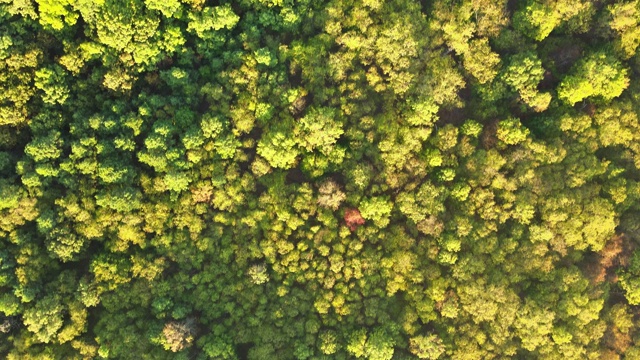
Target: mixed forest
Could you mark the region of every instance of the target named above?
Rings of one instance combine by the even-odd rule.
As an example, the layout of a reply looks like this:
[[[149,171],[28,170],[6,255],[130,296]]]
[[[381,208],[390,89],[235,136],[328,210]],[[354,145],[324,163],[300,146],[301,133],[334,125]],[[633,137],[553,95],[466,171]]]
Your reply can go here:
[[[99,359],[251,359],[455,359],[640,359],[640,0],[0,0],[0,357],[10,360]]]

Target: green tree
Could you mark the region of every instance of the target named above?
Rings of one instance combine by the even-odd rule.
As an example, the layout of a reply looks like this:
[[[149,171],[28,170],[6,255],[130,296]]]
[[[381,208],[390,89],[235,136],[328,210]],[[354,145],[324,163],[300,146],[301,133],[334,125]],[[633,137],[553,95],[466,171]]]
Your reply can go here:
[[[257,153],[265,159],[272,167],[277,168],[287,169],[292,167],[296,164],[299,153],[296,148],[297,142],[293,139],[287,136],[290,130],[286,126],[282,125],[274,128],[270,128],[262,137],[258,143],[257,148]]]
[[[544,76],[544,69],[541,61],[534,52],[522,52],[511,57],[509,63],[504,70],[502,77],[508,85],[518,92],[522,100],[533,109],[538,112],[546,110],[551,100],[551,94],[547,93],[539,93],[537,87]]]
[[[520,143],[526,140],[529,134],[529,130],[522,125],[519,119],[514,118],[510,118],[502,121],[498,124],[497,135],[496,133],[497,138],[503,142],[508,145],[515,145]]]
[[[626,269],[621,269],[620,274],[620,285],[625,292],[625,296],[630,305],[640,305],[640,252],[634,250],[629,265]]]
[[[637,0],[627,2],[617,3],[609,5],[607,9],[610,14],[609,26],[620,36],[616,41],[616,47],[622,54],[625,59],[634,55],[640,43],[640,5]]]
[[[40,342],[48,343],[55,339],[55,337],[63,325],[63,321],[62,312],[63,308],[59,299],[54,296],[48,296],[36,302],[34,306],[25,310],[23,320],[25,325],[29,331],[35,334],[37,340]]]
[[[410,348],[411,353],[415,355],[421,359],[437,359],[444,353],[445,349],[443,344],[441,340],[435,335],[431,335],[427,336],[420,336],[412,337],[409,342]]]
[[[198,12],[188,12],[189,21],[188,30],[191,32],[195,32],[198,37],[206,40],[215,39],[215,31],[223,29],[233,29],[240,19],[229,5],[223,5],[225,6],[208,7]]]
[[[386,228],[390,221],[390,217],[393,206],[391,202],[386,199],[382,197],[371,197],[363,200],[360,205],[359,209],[363,218],[368,220],[372,220],[377,227],[381,228]]]
[[[558,88],[558,97],[565,102],[572,105],[586,98],[593,96],[599,96],[606,100],[610,100],[619,96],[629,85],[628,71],[615,57],[604,51],[591,53],[579,60],[571,69],[568,75],[563,79]]]
[[[313,108],[298,122],[298,126],[294,131],[301,147],[307,151],[311,151],[318,150],[325,155],[329,155],[335,144],[343,133],[342,125],[338,117],[339,115],[335,109],[325,108],[317,109]]]
[[[523,7],[515,13],[513,19],[514,27],[525,35],[535,40],[540,41],[544,39],[558,26],[561,21],[560,14],[551,6],[545,1],[541,2],[535,1],[527,1]]]

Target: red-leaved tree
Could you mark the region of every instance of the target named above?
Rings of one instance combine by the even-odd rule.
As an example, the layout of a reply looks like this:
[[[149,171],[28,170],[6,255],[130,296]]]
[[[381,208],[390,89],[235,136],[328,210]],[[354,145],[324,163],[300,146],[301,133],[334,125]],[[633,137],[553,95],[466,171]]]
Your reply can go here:
[[[349,208],[345,210],[344,219],[347,225],[351,231],[356,231],[357,227],[362,225],[366,222],[365,221],[361,214],[359,210],[355,208]]]

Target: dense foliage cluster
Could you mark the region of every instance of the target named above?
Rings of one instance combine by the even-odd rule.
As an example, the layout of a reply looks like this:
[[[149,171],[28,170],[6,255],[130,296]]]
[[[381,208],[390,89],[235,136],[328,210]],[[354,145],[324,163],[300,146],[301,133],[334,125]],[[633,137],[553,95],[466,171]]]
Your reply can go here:
[[[640,359],[640,0],[234,0],[0,0],[0,357],[8,359],[372,359]]]

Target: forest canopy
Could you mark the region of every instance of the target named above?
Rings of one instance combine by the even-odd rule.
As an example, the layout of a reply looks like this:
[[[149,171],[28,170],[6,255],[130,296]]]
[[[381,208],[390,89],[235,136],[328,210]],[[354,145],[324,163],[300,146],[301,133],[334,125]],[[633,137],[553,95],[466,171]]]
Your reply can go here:
[[[285,359],[605,359],[640,359],[640,0],[236,0],[0,0],[0,357],[12,360],[96,359]]]

